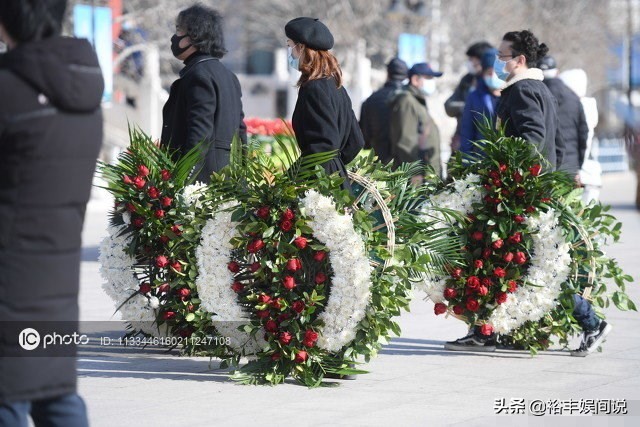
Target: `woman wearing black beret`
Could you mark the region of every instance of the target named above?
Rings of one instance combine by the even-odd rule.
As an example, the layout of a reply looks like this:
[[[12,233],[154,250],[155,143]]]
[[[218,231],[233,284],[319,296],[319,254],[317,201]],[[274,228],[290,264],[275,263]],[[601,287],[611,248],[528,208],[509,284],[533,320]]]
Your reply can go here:
[[[325,169],[329,174],[337,172],[345,178],[344,188],[350,189],[346,172],[345,165],[355,158],[364,145],[364,140],[352,108],[351,101],[342,83],[342,74],[337,59],[329,51],[333,46],[333,36],[327,27],[317,19],[302,17],[289,21],[285,27],[289,52],[289,63],[291,67],[300,71],[301,75],[297,84],[299,91],[297,102],[292,118],[292,124],[302,155],[338,150],[338,155],[324,165]]]

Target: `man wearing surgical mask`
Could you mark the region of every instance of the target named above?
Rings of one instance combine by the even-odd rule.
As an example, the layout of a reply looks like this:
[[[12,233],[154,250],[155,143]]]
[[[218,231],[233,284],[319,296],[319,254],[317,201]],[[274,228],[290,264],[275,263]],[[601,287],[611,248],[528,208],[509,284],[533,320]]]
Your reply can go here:
[[[241,90],[238,78],[219,61],[226,52],[222,30],[222,17],[214,10],[198,4],[180,12],[176,21],[176,32],[171,38],[171,51],[176,58],[184,62],[185,66],[180,72],[180,77],[172,84],[169,97],[163,109],[163,126],[161,144],[174,150],[176,157],[183,156],[196,146],[201,150],[202,160],[197,168],[197,180],[208,184],[212,173],[220,170],[229,163],[231,141],[237,136],[246,143],[246,129],[241,98]]]
[[[404,162],[410,162],[421,161],[432,166],[437,175],[441,177],[440,139],[439,130],[428,111],[426,98],[434,93],[436,89],[436,78],[442,76],[442,72],[435,71],[426,63],[419,63],[410,68],[408,75],[410,83],[389,100],[391,113],[390,128],[391,155],[397,167]],[[415,180],[421,182],[421,176]]]

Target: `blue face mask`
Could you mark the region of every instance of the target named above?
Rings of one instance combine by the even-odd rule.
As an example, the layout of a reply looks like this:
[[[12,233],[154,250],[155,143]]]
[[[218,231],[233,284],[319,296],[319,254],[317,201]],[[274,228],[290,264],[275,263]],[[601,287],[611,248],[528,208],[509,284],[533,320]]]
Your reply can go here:
[[[293,49],[290,47],[288,47],[288,63],[289,67],[297,71],[299,71],[299,60],[298,58],[294,58],[292,53]]]
[[[511,73],[505,71],[506,61],[499,60],[497,56],[496,58],[493,67],[495,73],[500,80],[506,81]]]
[[[485,83],[490,89],[495,90],[502,88],[503,85],[504,87],[504,81],[499,78],[496,74],[495,72],[490,76],[483,76],[483,79]]]

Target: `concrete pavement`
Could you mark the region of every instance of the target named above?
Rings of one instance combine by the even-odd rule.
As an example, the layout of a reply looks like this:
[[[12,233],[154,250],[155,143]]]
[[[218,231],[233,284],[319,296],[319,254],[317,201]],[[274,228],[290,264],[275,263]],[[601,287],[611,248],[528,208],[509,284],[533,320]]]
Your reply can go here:
[[[79,391],[87,403],[92,426],[241,426],[258,424],[315,426],[452,425],[638,425],[640,416],[640,314],[608,310],[608,319],[614,328],[602,351],[585,358],[573,358],[565,351],[547,351],[533,358],[526,352],[500,351],[486,355],[445,352],[442,347],[444,341],[462,336],[467,329],[460,321],[433,316],[433,303],[423,301],[420,293],[412,304],[412,311],[401,316],[402,337],[395,339],[365,368],[371,372],[353,381],[339,381],[340,387],[310,389],[290,383],[275,387],[239,386],[228,380],[228,371],[216,369],[219,362],[201,358],[183,358],[161,352],[130,349],[107,351],[103,349],[82,350],[79,361]],[[618,259],[625,271],[636,279],[627,291],[636,303],[640,303],[637,281],[640,276],[640,215],[633,206],[635,179],[631,172],[605,175],[602,200],[613,205],[613,212],[623,223],[622,242],[610,248],[609,253]],[[106,230],[108,202],[104,193],[97,192],[88,208],[85,229],[80,303],[82,320],[108,320],[113,312],[112,301],[102,292],[97,260],[97,246]],[[534,400],[607,399],[626,399],[631,416],[604,417],[494,415],[494,401],[501,398]]]

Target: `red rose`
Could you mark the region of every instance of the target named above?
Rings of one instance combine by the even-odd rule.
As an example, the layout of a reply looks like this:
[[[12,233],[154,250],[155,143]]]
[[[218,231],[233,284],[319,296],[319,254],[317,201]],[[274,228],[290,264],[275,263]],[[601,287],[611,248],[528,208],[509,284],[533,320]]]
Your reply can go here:
[[[195,310],[195,306],[193,304],[189,304],[187,305],[187,309],[189,312],[193,312]]]
[[[469,276],[471,277],[467,278],[466,283],[467,287],[471,288],[472,289],[477,289],[480,285],[480,281],[478,277],[476,276]]]
[[[532,206],[530,206],[525,209],[526,214],[527,213],[531,213],[535,212],[536,208]]]
[[[486,286],[482,285],[478,288],[478,290],[477,291],[479,295],[484,296],[486,296],[488,293],[488,288]]]
[[[274,320],[270,320],[266,322],[265,326],[265,330],[272,333],[276,332],[278,328],[277,325],[277,324]]]
[[[500,178],[500,174],[497,171],[493,170],[489,172],[488,175],[491,179],[498,179]]]
[[[473,240],[479,241],[483,240],[484,237],[483,233],[479,231],[474,231],[476,232],[473,232],[471,237],[472,237]]]
[[[318,262],[322,262],[326,257],[326,252],[324,251],[316,251],[313,256],[314,260]]]
[[[493,326],[490,324],[486,323],[482,325],[480,329],[481,334],[484,335],[488,336],[492,334],[493,332]]]
[[[492,280],[490,278],[486,277],[484,278],[482,278],[481,283],[482,285],[487,287],[488,288],[492,286],[493,284]]]
[[[178,295],[183,301],[185,300],[189,297],[191,293],[190,289],[186,288],[182,288],[178,291]]]
[[[441,303],[436,303],[434,307],[434,311],[435,315],[439,315],[447,312],[447,307],[445,304]]]
[[[163,283],[157,288],[159,293],[168,293],[170,290],[170,285],[167,283]]]
[[[504,261],[508,263],[512,261],[514,256],[513,253],[509,252],[508,252],[504,254],[502,258]]]
[[[160,193],[158,189],[155,187],[150,187],[147,191],[147,193],[151,199],[155,199],[159,197]]]
[[[141,284],[139,288],[139,292],[143,294],[149,293],[151,290],[151,286],[149,283],[145,282],[146,283]]]
[[[137,217],[132,220],[132,224],[136,227],[138,228],[142,228],[145,222],[144,218],[140,217]]]
[[[131,203],[127,203],[126,207],[128,211],[132,213],[135,212],[136,212],[136,206]]]
[[[482,269],[483,267],[483,261],[481,260],[475,260],[474,263],[474,267],[477,269]]]
[[[502,248],[504,243],[502,239],[495,240],[492,244],[493,249],[498,249]]]
[[[178,235],[178,236],[182,234],[182,230],[181,230],[179,225],[174,225],[171,227],[171,231],[175,234]]]
[[[549,203],[551,200],[551,198],[541,198],[541,202],[545,203]]]
[[[265,319],[265,318],[269,317],[270,314],[268,310],[260,310],[256,312],[256,316],[261,319]]]
[[[499,179],[493,179],[493,184],[497,187],[501,187],[502,185],[502,181]]]
[[[140,165],[138,168],[138,175],[145,177],[149,175],[149,169],[144,165]]]
[[[296,313],[300,314],[305,308],[305,304],[303,301],[297,300],[292,304],[292,308]]]
[[[522,239],[522,233],[520,232],[518,232],[516,233],[508,239],[509,243],[516,244],[521,243]]]
[[[288,345],[291,341],[292,340],[292,336],[290,332],[285,331],[280,333],[279,338],[280,343],[284,345]]]
[[[495,299],[498,304],[503,304],[507,299],[507,294],[504,292],[497,292],[495,296]]]
[[[290,317],[291,316],[287,313],[282,313],[277,317],[277,321],[279,322],[283,322],[289,319]]]
[[[522,252],[516,252],[515,256],[514,257],[514,261],[515,263],[520,265],[524,264],[527,260],[527,259],[526,255]]]
[[[315,276],[315,281],[317,285],[326,281],[327,277],[324,273],[320,272],[318,272]]]
[[[484,248],[482,252],[482,257],[486,260],[490,258],[493,252],[492,251],[490,248]]]
[[[129,176],[125,175],[123,177],[123,182],[128,185],[130,185],[134,183],[132,179]]]
[[[476,312],[479,308],[479,304],[477,300],[470,298],[466,300],[466,307],[469,311],[474,312]]]
[[[165,211],[160,209],[154,212],[154,216],[159,219],[160,219],[164,218],[165,214]]]
[[[171,173],[167,170],[166,169],[161,171],[161,177],[163,181],[168,181],[170,178],[171,180]]]
[[[301,261],[297,258],[293,258],[289,260],[288,260],[286,264],[286,269],[293,272],[297,271],[301,269],[302,269],[302,265]]]
[[[307,245],[307,239],[301,236],[294,239],[294,245],[299,249],[305,249]]]
[[[280,223],[280,229],[286,232],[290,231],[293,227],[293,223],[291,221],[285,220]]]
[[[182,264],[178,261],[176,261],[171,264],[171,268],[177,272],[181,272],[182,268]]]
[[[168,243],[170,239],[169,238],[168,236],[164,235],[162,235],[159,239],[162,244],[164,244]]]
[[[285,276],[285,277],[283,280],[283,285],[287,290],[291,290],[296,287],[296,284],[294,278],[291,276]]]
[[[233,261],[228,263],[228,270],[232,272],[233,273],[237,273],[240,271],[240,267],[238,263],[235,261]]]
[[[295,216],[292,210],[288,208],[281,214],[281,219],[284,221],[292,221],[295,217]]]
[[[517,188],[514,193],[516,196],[521,198],[525,196],[526,194],[526,192],[524,188]]]
[[[508,291],[512,293],[516,291],[517,287],[517,282],[513,280],[510,280],[508,283]]]
[[[258,262],[253,262],[249,267],[250,271],[254,273],[258,271],[261,267],[261,264]]]
[[[281,358],[281,354],[278,352],[271,354],[271,359],[272,361],[276,361],[280,359]]]
[[[302,363],[306,361],[308,356],[307,352],[303,350],[301,350],[297,352],[294,360],[297,363]]]
[[[162,316],[163,319],[166,320],[170,320],[175,318],[176,317],[176,313],[173,311],[165,311]]]
[[[453,312],[457,315],[462,315],[464,313],[464,309],[463,307],[459,305],[455,305],[453,308]]]
[[[244,285],[241,282],[235,281],[232,286],[232,290],[237,293],[243,290],[244,289]]]
[[[276,309],[278,310],[281,309],[282,305],[281,304],[282,299],[281,298],[277,298],[271,302],[271,306]]]
[[[254,239],[256,240],[252,240],[247,246],[247,249],[249,253],[255,253],[259,251],[264,248],[265,244],[264,243],[261,239]]]
[[[155,265],[159,268],[165,268],[168,264],[169,266],[169,261],[166,256],[161,255],[155,258]]]
[[[444,293],[443,293],[445,298],[450,299],[455,298],[457,295],[457,290],[453,288],[445,288]]]
[[[136,188],[141,189],[146,185],[146,182],[142,177],[138,176],[134,178],[133,182],[136,187]]]
[[[503,173],[507,171],[507,165],[505,164],[500,163],[499,166],[499,170],[502,174]]]
[[[172,198],[164,196],[161,200],[161,205],[164,207],[170,207],[172,203]]]
[[[494,269],[493,274],[495,277],[502,278],[506,276],[506,272],[503,268],[499,267],[498,267]]]
[[[521,182],[523,177],[522,176],[518,171],[516,171],[513,176],[513,178],[516,183],[520,183]]]
[[[529,170],[532,176],[537,176],[540,174],[541,170],[541,166],[540,164],[536,164],[529,168]]]
[[[258,299],[260,303],[265,304],[271,302],[271,296],[270,296],[266,294],[261,294]]]
[[[315,342],[310,340],[306,340],[306,339],[302,341],[302,342],[305,347],[311,348],[315,346]]]
[[[270,208],[267,206],[261,206],[256,212],[256,216],[257,216],[262,219],[266,219],[269,217],[270,213]]]
[[[485,184],[482,186],[486,189],[484,190],[491,191],[492,188],[491,185],[487,184]]]
[[[526,220],[525,219],[524,217],[520,215],[516,215],[514,218],[514,221],[517,223],[522,223]]]
[[[462,273],[462,269],[460,268],[454,268],[451,273],[451,276],[456,279],[460,278]]]
[[[312,330],[306,330],[305,333],[304,339],[307,340],[312,341],[314,342],[318,340],[318,333]]]
[[[502,196],[507,197],[511,194],[510,193],[507,189],[502,189],[501,192]]]

